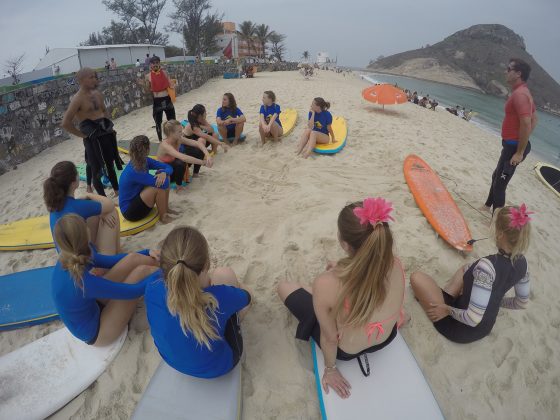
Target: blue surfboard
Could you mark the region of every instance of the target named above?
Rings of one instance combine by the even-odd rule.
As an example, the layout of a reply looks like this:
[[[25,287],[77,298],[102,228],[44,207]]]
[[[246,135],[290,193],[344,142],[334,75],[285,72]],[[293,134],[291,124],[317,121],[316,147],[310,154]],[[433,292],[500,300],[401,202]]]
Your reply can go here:
[[[51,280],[54,266],[29,270],[6,275],[0,277],[0,331],[20,328],[43,323],[58,319],[58,314],[51,293]]]
[[[223,141],[223,139],[219,132],[218,128],[216,124],[212,124],[211,126],[216,133],[218,133],[219,139],[221,141]],[[246,139],[246,134],[244,133],[242,133],[239,139],[239,141],[245,141]],[[190,124],[189,123],[187,120],[182,120],[181,123],[182,126],[185,127]],[[234,139],[235,138],[232,137],[228,138],[228,141],[233,141]]]

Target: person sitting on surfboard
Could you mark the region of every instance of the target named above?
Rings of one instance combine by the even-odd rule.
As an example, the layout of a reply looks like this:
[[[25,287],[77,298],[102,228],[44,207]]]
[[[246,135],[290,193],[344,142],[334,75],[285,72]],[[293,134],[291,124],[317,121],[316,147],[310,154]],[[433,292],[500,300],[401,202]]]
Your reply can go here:
[[[243,132],[244,124],[246,122],[246,118],[241,110],[237,106],[233,93],[224,93],[222,100],[222,106],[217,110],[216,121],[219,132],[224,142],[230,141],[228,139],[233,139],[233,146],[237,145]]]
[[[490,333],[495,323],[500,307],[512,309],[525,309],[528,303],[530,290],[528,264],[524,256],[529,244],[531,227],[529,222],[531,213],[523,203],[520,207],[514,206],[504,207],[499,210],[495,221],[495,239],[498,250],[495,254],[484,257],[470,264],[462,266],[441,289],[433,278],[423,272],[415,272],[411,275],[410,282],[415,296],[438,332],[450,340],[459,343],[468,343],[481,339]],[[513,286],[515,290],[515,297],[503,297]]]
[[[88,192],[79,199],[75,198],[75,192],[80,182],[78,172],[73,162],[63,161],[54,165],[48,178],[43,182],[43,195],[46,207],[49,212],[51,233],[54,238],[54,228],[58,220],[65,215],[71,213],[79,215],[87,222],[90,233],[90,239],[99,252],[108,255],[116,254],[120,249],[120,223],[118,213],[112,200],[107,197]]]
[[[350,360],[381,349],[390,343],[396,336],[398,327],[404,320],[403,306],[405,286],[403,266],[393,253],[393,237],[388,223],[391,219],[392,204],[381,198],[367,198],[362,202],[355,202],[344,207],[338,217],[338,240],[347,256],[336,262],[329,262],[325,271],[314,280],[312,287],[285,281],[278,284],[277,293],[290,311],[299,321],[295,338],[306,340],[311,336],[320,347],[324,356],[325,368],[321,382],[326,393],[332,387],[342,399],[350,395],[350,384],[336,368],[336,360]]]
[[[261,105],[259,115],[260,113],[259,131],[262,143],[264,146],[267,137],[271,137],[276,142],[283,134],[283,128],[279,117],[281,112],[280,106],[276,102],[276,97],[273,91],[265,91],[263,95],[263,105]]]
[[[163,130],[166,137],[160,144],[158,149],[157,156],[159,161],[169,164],[173,169],[170,179],[171,182],[176,184],[176,190],[178,193],[183,189],[182,184],[187,166],[187,164],[205,165],[212,168],[212,159],[209,155],[207,149],[198,142],[184,137],[182,133],[183,129],[180,122],[173,120],[164,122]],[[198,148],[201,150],[205,157],[205,161],[193,157],[179,152],[179,148],[181,144]]]
[[[154,56],[149,59],[150,71],[145,77],[146,84],[153,96],[153,116],[156,126],[156,130],[159,141],[162,141],[162,127],[163,115],[164,111],[168,121],[176,119],[175,109],[169,91],[174,88],[173,83],[161,66],[160,59],[158,56]]]
[[[332,129],[332,123],[333,119],[331,114],[328,110],[331,104],[320,97],[316,97],[312,102],[308,116],[308,126],[304,131],[301,136],[296,155],[303,154],[304,158],[308,158],[317,144],[329,144],[332,137],[332,142],[335,143],[336,141],[334,133]]]
[[[243,350],[243,342],[240,329],[239,321],[251,301],[251,295],[239,282],[232,268],[222,267],[209,272],[210,264],[208,244],[204,236],[197,230],[191,227],[179,227],[169,233],[162,245],[160,261],[161,270],[153,274],[146,288],[145,301],[152,336],[160,354],[166,363],[178,371],[191,376],[203,378],[212,378],[221,376],[232,370],[240,360]]]
[[[173,171],[172,167],[165,163],[149,158],[150,143],[147,136],[140,135],[133,138],[130,144],[129,156],[130,160],[123,171],[120,178],[121,190],[119,201],[121,212],[124,218],[131,221],[137,221],[146,217],[156,204],[160,220],[164,225],[172,220],[167,213],[175,215],[179,213],[169,208],[169,177]],[[155,175],[150,174],[148,170],[157,170]]]
[[[104,346],[111,344],[119,337],[127,325],[136,307],[137,299],[145,293],[146,281],[141,281],[155,271],[159,255],[157,251],[146,250],[136,253],[108,256],[96,252],[95,248],[91,246],[86,223],[83,218],[75,214],[67,214],[58,220],[54,228],[54,238],[60,249],[60,254],[52,275],[52,295],[57,311],[68,330],[77,338],[91,345]],[[89,273],[92,268],[109,269],[102,277]]]

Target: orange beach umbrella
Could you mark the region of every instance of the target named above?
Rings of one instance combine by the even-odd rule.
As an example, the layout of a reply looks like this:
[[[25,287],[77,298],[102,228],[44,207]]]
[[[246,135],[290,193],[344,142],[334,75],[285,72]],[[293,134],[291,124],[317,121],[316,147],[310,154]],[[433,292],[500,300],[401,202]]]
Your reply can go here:
[[[390,84],[379,84],[381,85],[376,85],[365,88],[362,92],[362,97],[368,101],[374,103],[385,105],[401,104],[407,102],[407,98],[406,94],[402,90],[397,88]]]

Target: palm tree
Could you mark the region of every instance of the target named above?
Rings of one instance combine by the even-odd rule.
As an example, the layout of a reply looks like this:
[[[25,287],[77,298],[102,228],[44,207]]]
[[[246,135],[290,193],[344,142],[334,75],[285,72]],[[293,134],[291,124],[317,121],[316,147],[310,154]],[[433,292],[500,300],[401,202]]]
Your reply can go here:
[[[262,58],[266,57],[265,56],[265,51],[267,42],[269,42],[270,38],[274,31],[270,31],[269,25],[262,24],[255,26],[255,31],[254,34],[261,46],[262,52]]]
[[[277,33],[273,31],[270,36],[269,40],[272,44],[271,55],[279,61],[283,61],[283,56],[285,48],[282,42],[285,40],[286,36],[282,34]]]
[[[239,27],[238,35],[244,40],[245,40],[248,46],[249,51],[249,55],[251,55],[251,49],[253,45],[253,39],[255,35],[255,24],[251,21],[243,21]]]
[[[303,59],[307,61],[310,57],[310,55],[309,50],[308,52],[307,50],[303,52],[302,57]]]

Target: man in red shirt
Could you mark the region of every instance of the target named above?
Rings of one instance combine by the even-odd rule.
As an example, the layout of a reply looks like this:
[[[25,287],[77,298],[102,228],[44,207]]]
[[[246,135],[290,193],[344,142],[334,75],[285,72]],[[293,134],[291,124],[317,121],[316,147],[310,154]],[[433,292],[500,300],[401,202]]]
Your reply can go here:
[[[150,60],[150,71],[146,76],[147,85],[153,96],[153,117],[156,124],[156,130],[159,141],[162,141],[162,129],[163,113],[165,113],[167,120],[172,120],[176,119],[175,109],[167,89],[173,87],[167,73],[162,69],[159,57],[153,56]]]
[[[513,175],[517,166],[524,160],[531,150],[530,136],[537,123],[536,108],[531,94],[526,84],[531,70],[529,64],[519,58],[511,58],[506,71],[506,81],[512,89],[511,94],[505,104],[505,116],[503,121],[501,134],[502,140],[502,151],[496,168],[492,176],[492,182],[487,200],[483,209],[492,212],[505,205],[506,191],[507,186]]]

